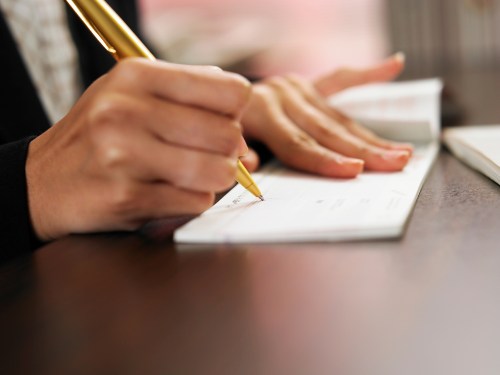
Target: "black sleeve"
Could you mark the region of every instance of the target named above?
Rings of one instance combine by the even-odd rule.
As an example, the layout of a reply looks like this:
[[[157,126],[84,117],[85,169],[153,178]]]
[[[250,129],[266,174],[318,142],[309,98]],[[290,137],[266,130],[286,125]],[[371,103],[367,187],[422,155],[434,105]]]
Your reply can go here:
[[[29,142],[35,137],[29,137],[15,142],[0,145],[0,226],[1,230],[0,241],[0,262],[28,253],[42,244],[36,238],[33,231],[30,219],[27,194],[27,185],[25,171],[25,166]]]

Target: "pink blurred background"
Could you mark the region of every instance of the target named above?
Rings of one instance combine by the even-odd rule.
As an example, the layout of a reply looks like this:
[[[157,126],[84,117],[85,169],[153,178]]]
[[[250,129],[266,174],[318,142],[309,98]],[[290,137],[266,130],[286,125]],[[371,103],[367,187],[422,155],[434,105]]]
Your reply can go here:
[[[233,68],[247,74],[262,76],[292,72],[312,77],[342,65],[357,66],[367,66],[396,51],[389,51],[382,0],[157,0],[140,0],[143,14],[143,28],[152,43],[165,59],[176,62],[198,64],[212,64]]]
[[[403,78],[414,78],[441,75],[454,70],[471,70],[498,69],[500,62],[500,2],[489,0],[229,0],[140,0],[143,13],[143,29],[161,58],[174,62],[190,64],[211,64],[249,75],[264,76],[293,72],[312,77],[341,66],[368,66],[395,52],[406,52],[407,62]]]

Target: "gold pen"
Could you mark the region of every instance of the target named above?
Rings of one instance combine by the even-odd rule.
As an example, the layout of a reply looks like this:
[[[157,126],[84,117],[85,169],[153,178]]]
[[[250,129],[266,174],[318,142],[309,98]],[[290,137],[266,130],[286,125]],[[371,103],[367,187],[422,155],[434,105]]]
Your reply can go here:
[[[104,0],[65,0],[97,39],[104,47],[117,61],[123,58],[130,57],[144,57],[151,60],[155,60],[155,57],[125,23]],[[264,201],[262,194],[243,164],[238,160],[236,180],[245,188],[255,196]]]

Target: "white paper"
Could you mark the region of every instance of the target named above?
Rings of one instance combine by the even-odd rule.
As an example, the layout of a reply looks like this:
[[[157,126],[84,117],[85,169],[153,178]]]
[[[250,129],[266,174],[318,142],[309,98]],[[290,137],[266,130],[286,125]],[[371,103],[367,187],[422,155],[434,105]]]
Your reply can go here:
[[[427,79],[423,80],[366,85],[346,90],[330,98],[329,103],[360,123],[386,138],[401,141],[427,142],[438,137],[440,129],[440,93],[442,89],[442,82],[438,79]]]
[[[484,174],[500,185],[500,125],[491,125],[487,126],[472,126],[452,128],[447,128],[443,135],[443,140],[453,153],[457,157],[473,168]]]
[[[439,148],[437,142],[418,148],[410,162],[403,172],[391,173],[366,172],[354,179],[345,180],[319,177],[292,171],[276,164],[267,167],[261,172],[253,175],[266,200],[261,202],[242,187],[238,185],[219,201],[216,205],[175,232],[174,240],[178,242],[202,243],[213,242],[281,242],[350,240],[367,238],[396,237],[402,233],[407,218],[411,211],[426,175]]]

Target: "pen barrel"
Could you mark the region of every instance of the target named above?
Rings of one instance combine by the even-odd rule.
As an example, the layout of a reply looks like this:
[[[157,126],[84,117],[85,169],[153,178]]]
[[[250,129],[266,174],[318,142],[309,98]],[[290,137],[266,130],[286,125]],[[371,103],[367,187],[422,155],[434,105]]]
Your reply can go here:
[[[112,53],[115,59],[118,60],[128,57],[144,57],[151,60],[155,60],[154,56],[127,25],[105,1],[101,0],[66,0],[70,5],[77,8],[77,12],[82,19],[93,32],[98,34],[104,41],[107,45],[108,50]]]

